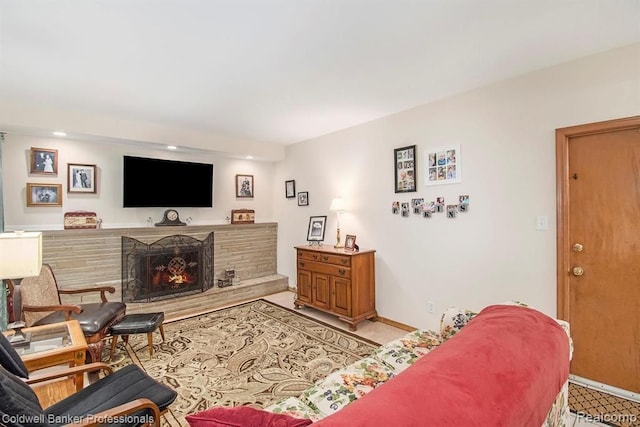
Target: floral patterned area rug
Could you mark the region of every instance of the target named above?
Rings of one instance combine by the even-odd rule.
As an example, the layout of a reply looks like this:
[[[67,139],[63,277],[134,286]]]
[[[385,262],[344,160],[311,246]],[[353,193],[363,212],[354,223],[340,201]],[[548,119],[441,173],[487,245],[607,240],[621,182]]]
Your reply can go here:
[[[120,342],[111,365],[116,369],[131,363],[139,364],[152,376],[176,390],[179,394],[169,413],[163,417],[163,426],[187,426],[184,416],[216,406],[236,406],[245,405],[260,408],[290,396],[297,396],[319,379],[368,355],[380,345],[264,300],[257,300],[164,325],[166,341],[162,343],[159,332],[154,333],[154,356],[149,358],[146,334],[132,335],[126,347]]]
[[[569,403],[570,409],[576,416],[580,420],[591,422],[596,422],[607,425],[623,427],[640,426],[640,403],[625,399],[571,382],[569,384]]]

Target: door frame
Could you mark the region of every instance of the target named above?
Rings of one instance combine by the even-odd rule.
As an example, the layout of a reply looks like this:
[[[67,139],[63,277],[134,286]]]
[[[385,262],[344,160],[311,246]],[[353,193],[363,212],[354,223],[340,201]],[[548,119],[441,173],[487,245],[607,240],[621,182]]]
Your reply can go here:
[[[634,116],[625,118],[611,120],[556,129],[556,196],[557,210],[556,215],[557,237],[557,317],[570,322],[569,300],[570,259],[571,243],[569,239],[569,172],[569,140],[574,137],[632,129],[640,127],[640,116]]]

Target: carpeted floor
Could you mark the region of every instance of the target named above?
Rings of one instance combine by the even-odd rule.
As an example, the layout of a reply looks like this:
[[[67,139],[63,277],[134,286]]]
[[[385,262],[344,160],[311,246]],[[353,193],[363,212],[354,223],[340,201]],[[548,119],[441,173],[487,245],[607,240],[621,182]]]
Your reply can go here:
[[[159,333],[154,334],[154,357],[149,359],[146,334],[131,336],[126,349],[121,343],[112,363],[116,369],[130,363],[138,363],[151,375],[177,390],[178,398],[171,406],[171,413],[164,416],[163,425],[187,425],[183,416],[218,405],[232,406],[245,405],[264,407],[283,398],[298,395],[320,378],[369,354],[379,345],[264,300],[258,300],[164,325],[166,342],[162,343]]]
[[[571,411],[581,420],[623,427],[636,426],[640,426],[640,403],[628,400],[576,384],[570,382],[569,387],[569,404]]]

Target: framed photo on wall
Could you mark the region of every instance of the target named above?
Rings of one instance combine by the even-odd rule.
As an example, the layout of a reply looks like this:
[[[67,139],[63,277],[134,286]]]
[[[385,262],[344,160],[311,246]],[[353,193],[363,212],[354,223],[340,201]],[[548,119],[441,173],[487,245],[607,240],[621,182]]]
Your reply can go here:
[[[241,198],[254,198],[254,179],[253,175],[236,175],[236,197]]]
[[[58,150],[45,148],[39,148],[31,147],[30,152],[30,173],[35,174],[56,175],[58,172]]]
[[[26,183],[26,205],[29,207],[54,206],[62,206],[62,184],[57,184]]]
[[[451,145],[435,149],[427,149],[425,152],[425,185],[429,186],[434,185],[457,183],[461,183],[461,158],[460,145]]]
[[[309,199],[308,192],[306,191],[304,192],[299,192],[297,196],[298,200],[298,206],[308,206],[309,204]]]
[[[395,193],[413,192],[417,191],[416,186],[417,179],[416,174],[416,146],[413,145],[400,148],[394,149],[394,163],[395,189]]]
[[[285,194],[286,198],[295,198],[296,194],[295,189],[295,180],[289,180],[285,181]]]
[[[74,164],[68,163],[68,184],[67,193],[96,193],[97,185],[96,165],[78,164]]]
[[[311,216],[309,222],[307,238],[307,241],[314,242],[321,242],[324,240],[326,223],[327,216]]]

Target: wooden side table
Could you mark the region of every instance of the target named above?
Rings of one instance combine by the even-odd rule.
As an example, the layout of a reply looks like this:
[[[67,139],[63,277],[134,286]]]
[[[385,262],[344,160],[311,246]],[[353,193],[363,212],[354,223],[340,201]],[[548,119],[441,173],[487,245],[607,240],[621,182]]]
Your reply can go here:
[[[20,346],[15,348],[22,359],[29,373],[36,370],[64,364],[71,366],[83,365],[88,347],[82,330],[77,320],[70,321],[26,328],[22,332],[31,334],[31,343],[27,346]],[[83,387],[83,375],[76,375],[75,383],[77,391]],[[8,337],[14,334],[12,330],[3,333]]]

